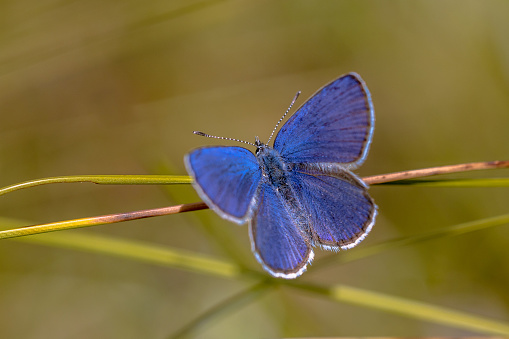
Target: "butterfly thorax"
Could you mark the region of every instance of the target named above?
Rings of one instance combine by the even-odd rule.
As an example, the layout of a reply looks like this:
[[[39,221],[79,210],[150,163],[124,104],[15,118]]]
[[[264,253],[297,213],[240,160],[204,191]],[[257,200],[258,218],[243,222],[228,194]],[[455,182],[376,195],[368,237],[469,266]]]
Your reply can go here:
[[[259,164],[262,170],[263,177],[277,189],[283,189],[288,186],[288,181],[287,177],[288,171],[287,165],[282,158],[278,152],[269,146],[260,143],[257,148],[256,155]]]

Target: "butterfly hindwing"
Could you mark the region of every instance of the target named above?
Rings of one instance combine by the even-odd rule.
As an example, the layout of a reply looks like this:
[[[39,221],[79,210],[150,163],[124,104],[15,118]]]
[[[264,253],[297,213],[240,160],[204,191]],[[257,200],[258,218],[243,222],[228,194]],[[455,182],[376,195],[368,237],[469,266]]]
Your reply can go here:
[[[374,111],[369,92],[361,78],[356,73],[350,73],[333,81],[318,91],[293,114],[280,130],[274,142],[274,147],[288,163],[317,163],[335,168],[341,162],[342,167],[355,168],[363,162],[367,154],[374,127]]]
[[[244,223],[250,218],[250,214],[253,207],[255,195],[261,179],[261,170],[255,157],[249,150],[241,147],[204,147],[194,150],[186,156],[185,161],[187,169],[194,179],[196,190],[204,201],[224,218],[240,223]]]
[[[319,245],[326,249],[347,249],[354,246],[364,239],[374,223],[377,208],[372,199],[368,194],[364,183],[348,170],[332,174],[327,174],[318,169],[299,166],[289,176],[291,184],[300,203],[309,216],[310,230],[314,245]]]
[[[257,206],[253,214],[253,218],[250,222],[250,233],[253,251],[258,260],[264,267],[268,271],[275,276],[289,279],[297,277],[305,271],[307,263],[313,259],[313,253],[307,237],[301,232],[296,218],[288,209],[284,202],[278,194],[274,187],[266,183],[262,183],[259,190]]]

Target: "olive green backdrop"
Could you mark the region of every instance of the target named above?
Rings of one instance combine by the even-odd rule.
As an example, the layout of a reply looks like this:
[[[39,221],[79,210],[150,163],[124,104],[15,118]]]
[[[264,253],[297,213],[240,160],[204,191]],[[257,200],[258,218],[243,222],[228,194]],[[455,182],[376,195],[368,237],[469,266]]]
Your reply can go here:
[[[160,1],[86,1],[24,0],[0,2],[0,186],[48,176],[86,174],[185,174],[182,158],[190,149],[207,144],[235,144],[194,136],[192,130],[251,141],[258,135],[264,142],[298,90],[303,91],[298,105],[325,83],[350,70],[361,74],[372,94],[376,116],[375,134],[368,160],[357,173],[362,176],[433,166],[509,158],[509,3],[505,1]],[[248,281],[235,281],[96,254],[6,240],[0,242],[0,336],[6,338],[166,338],[220,301],[250,285]],[[395,250],[344,265],[330,265],[313,273],[313,267],[300,279],[324,285],[343,284],[422,301],[509,322],[509,225]],[[340,304],[282,287],[199,328],[195,338],[261,338],[291,336],[385,336],[461,335],[474,333],[360,307]],[[378,185],[369,190],[379,206],[379,218],[369,237],[355,249],[387,240],[509,212],[508,188],[439,188]],[[62,184],[34,188],[0,197],[0,216],[41,223],[199,201],[191,186],[100,186],[89,184]],[[82,231],[184,249],[215,258],[232,260],[208,235],[207,229],[227,235],[238,245],[238,253],[255,269],[262,269],[251,254],[247,228],[224,221],[209,211],[97,227]],[[507,171],[462,174],[453,177],[509,176]],[[316,262],[329,253],[317,250]]]

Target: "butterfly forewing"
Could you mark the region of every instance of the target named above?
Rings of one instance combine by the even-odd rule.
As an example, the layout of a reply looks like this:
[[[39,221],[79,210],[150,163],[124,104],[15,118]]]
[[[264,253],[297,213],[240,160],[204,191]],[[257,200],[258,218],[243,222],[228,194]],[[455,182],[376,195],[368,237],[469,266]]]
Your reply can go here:
[[[367,154],[374,126],[374,113],[369,92],[361,78],[356,73],[350,73],[335,80],[322,88],[300,107],[284,125],[279,132],[274,142],[274,147],[288,163],[318,163],[322,165],[327,164],[333,167],[340,163],[342,167],[355,168],[363,162]]]
[[[246,222],[250,215],[254,202],[255,195],[261,178],[261,170],[255,157],[249,150],[241,147],[205,147],[197,149],[188,154],[185,160],[187,169],[195,181],[195,187],[200,196],[206,203],[223,217],[239,223]]]

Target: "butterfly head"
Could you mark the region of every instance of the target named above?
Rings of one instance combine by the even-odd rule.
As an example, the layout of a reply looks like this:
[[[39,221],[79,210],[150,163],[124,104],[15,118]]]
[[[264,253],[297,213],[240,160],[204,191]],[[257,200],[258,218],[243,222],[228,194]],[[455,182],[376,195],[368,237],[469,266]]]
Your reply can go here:
[[[265,150],[270,149],[271,147],[267,145],[260,141],[259,137],[257,135],[255,138],[255,144],[256,150],[255,154],[258,155],[259,155],[259,153],[264,151]]]

